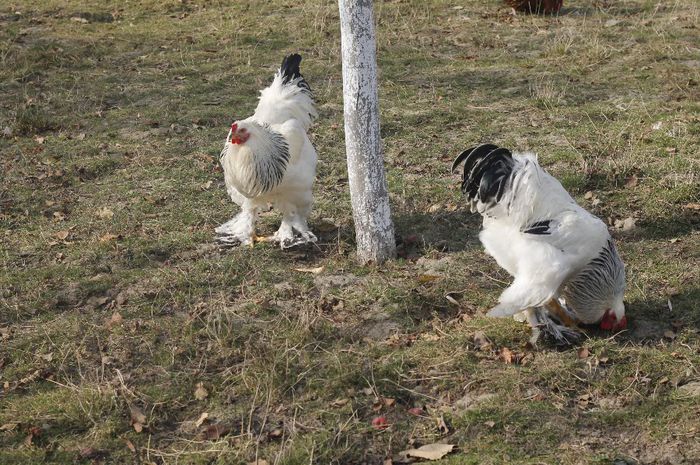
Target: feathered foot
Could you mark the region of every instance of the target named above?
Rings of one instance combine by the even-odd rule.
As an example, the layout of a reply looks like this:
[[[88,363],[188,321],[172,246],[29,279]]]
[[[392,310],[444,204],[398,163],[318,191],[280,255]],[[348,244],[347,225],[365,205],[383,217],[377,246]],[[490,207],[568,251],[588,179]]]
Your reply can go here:
[[[305,220],[301,218],[293,216],[284,218],[277,232],[273,235],[271,240],[279,243],[281,248],[285,249],[304,244],[317,242],[317,237],[309,230]]]
[[[581,340],[583,334],[574,328],[571,328],[565,325],[543,307],[539,307],[529,309],[525,311],[526,317],[528,322],[532,328],[532,335],[530,339],[531,344],[535,346],[540,338],[553,342],[556,346],[567,346],[575,344]]]
[[[222,234],[216,236],[215,240],[218,245],[225,248],[230,248],[238,246],[247,246],[252,248],[256,242],[260,242],[259,238],[254,235],[249,238],[242,238],[236,235],[230,235]]]
[[[239,245],[246,245],[252,247],[257,238],[254,229],[255,220],[257,215],[255,211],[242,211],[232,219],[218,227],[214,229],[217,234],[216,241],[219,245],[226,247],[231,247]]]
[[[317,238],[311,231],[307,231],[296,234],[293,229],[286,230],[281,233],[282,227],[274,235],[265,239],[273,242],[277,242],[283,250],[285,249],[304,244],[317,242]]]

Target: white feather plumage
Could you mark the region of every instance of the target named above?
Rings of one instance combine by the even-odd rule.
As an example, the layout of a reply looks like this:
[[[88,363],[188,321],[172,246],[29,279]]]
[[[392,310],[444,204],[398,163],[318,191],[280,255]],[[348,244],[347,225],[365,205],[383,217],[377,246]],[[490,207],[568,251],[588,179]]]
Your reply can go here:
[[[280,228],[270,239],[279,243],[283,248],[305,242],[315,242],[316,238],[308,227],[307,221],[313,202],[312,189],[315,178],[317,154],[306,132],[317,115],[308,86],[299,72],[298,64],[301,59],[298,55],[290,55],[276,74],[271,85],[262,90],[257,108],[252,116],[236,123],[238,130],[245,129],[250,136],[243,144],[232,144],[230,130],[221,157],[227,191],[233,201],[241,207],[241,212],[231,220],[216,229],[222,242],[252,244],[255,239],[255,224],[259,211],[271,205],[283,214]],[[296,62],[287,67],[288,60],[295,58]]]
[[[501,295],[498,304],[488,312],[490,316],[503,317],[544,306],[574,291],[578,308],[570,308],[579,322],[592,323],[600,321],[608,310],[613,311],[618,320],[623,318],[624,267],[618,257],[605,223],[579,206],[557,180],[539,166],[535,153],[512,153],[488,144],[464,152],[455,162],[455,166],[466,160],[463,188],[473,211],[478,211],[483,217],[483,228],[479,236],[486,250],[515,280]],[[583,284],[571,290],[566,286],[577,279]],[[612,257],[602,266],[598,263],[601,256]],[[597,295],[587,294],[587,283],[591,293],[595,291]]]

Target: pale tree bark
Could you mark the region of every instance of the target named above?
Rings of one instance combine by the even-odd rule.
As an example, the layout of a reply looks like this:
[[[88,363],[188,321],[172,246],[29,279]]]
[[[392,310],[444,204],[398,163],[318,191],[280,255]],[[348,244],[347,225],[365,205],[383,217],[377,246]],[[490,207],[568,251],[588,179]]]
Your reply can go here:
[[[376,46],[373,18],[373,0],[339,0],[341,29],[345,139],[350,191],[356,234],[358,260],[363,263],[371,262],[380,263],[394,256],[396,247],[383,159],[380,135],[377,81]]]

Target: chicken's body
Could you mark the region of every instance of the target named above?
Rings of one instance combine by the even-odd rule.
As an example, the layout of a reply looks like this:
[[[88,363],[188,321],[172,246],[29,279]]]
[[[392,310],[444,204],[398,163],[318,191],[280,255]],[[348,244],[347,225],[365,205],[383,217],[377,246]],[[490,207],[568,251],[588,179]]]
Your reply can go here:
[[[228,193],[234,202],[241,207],[241,212],[231,220],[215,229],[222,243],[252,245],[256,239],[255,223],[260,210],[272,205],[283,214],[281,228],[269,239],[279,243],[283,248],[306,242],[315,242],[316,238],[308,227],[307,220],[313,202],[312,189],[315,178],[317,154],[306,132],[317,115],[308,85],[299,71],[300,56],[295,54],[285,58],[271,85],[262,91],[259,103],[253,115],[232,125],[220,157]]]
[[[586,324],[610,322],[611,328],[625,324],[623,297],[625,282],[624,268],[607,228],[602,221],[579,206],[558,181],[540,167],[534,154],[527,153],[519,154],[491,145],[482,145],[466,151],[456,159],[452,169],[465,162],[462,190],[466,195],[472,211],[478,211],[483,217],[483,228],[479,236],[487,252],[495,258],[498,264],[514,277],[513,283],[501,294],[498,304],[489,312],[490,316],[509,316],[525,311],[532,325],[536,320],[536,310],[559,305],[561,299],[571,311],[574,320]]]

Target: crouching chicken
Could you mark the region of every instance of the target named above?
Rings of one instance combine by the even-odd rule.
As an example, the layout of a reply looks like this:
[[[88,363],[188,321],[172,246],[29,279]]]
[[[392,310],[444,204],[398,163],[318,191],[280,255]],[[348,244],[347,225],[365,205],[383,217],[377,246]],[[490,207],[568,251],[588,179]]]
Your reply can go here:
[[[579,333],[573,329],[579,324],[597,324],[604,330],[619,330],[626,327],[625,306],[623,302],[625,287],[625,269],[605,223],[578,205],[557,180],[545,171],[532,153],[513,153],[490,143],[467,149],[454,160],[452,171],[464,164],[461,190],[465,195],[471,211],[481,213],[484,227],[478,236],[486,250],[515,280],[501,295],[498,304],[488,312],[488,316],[503,317],[520,314],[533,326],[532,343],[536,342],[543,329],[561,343],[577,338]]]

